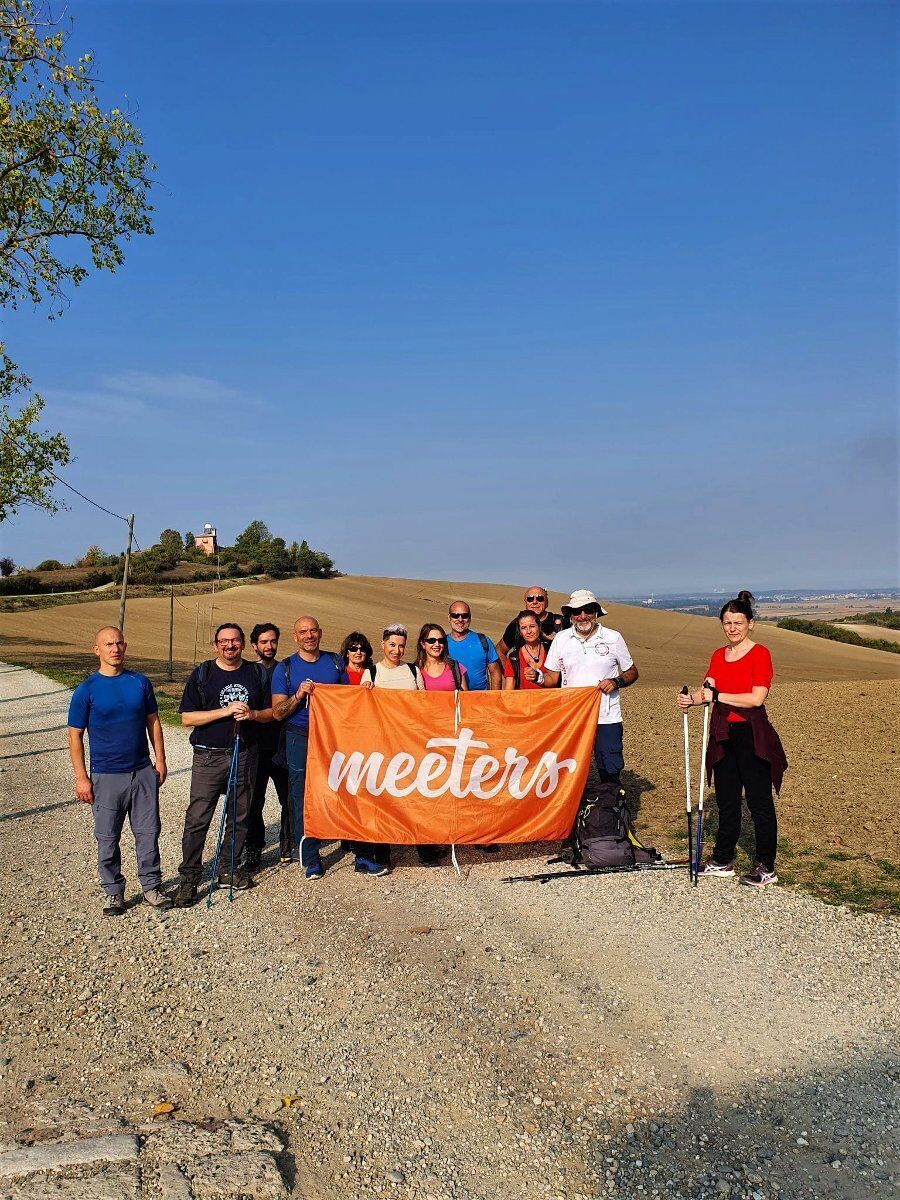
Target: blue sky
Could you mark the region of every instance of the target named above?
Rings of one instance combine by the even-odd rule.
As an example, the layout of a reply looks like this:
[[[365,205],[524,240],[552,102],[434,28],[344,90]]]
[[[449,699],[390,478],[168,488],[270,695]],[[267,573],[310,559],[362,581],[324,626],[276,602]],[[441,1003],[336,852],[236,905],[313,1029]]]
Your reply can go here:
[[[77,459],[65,476],[111,509],[137,513],[137,535],[145,546],[165,527],[196,530],[209,519],[227,542],[252,519],[329,552],[345,572],[594,586],[611,595],[680,589],[888,584],[897,577],[897,206],[896,9],[886,3],[100,4],[74,1],[74,46],[94,51],[106,104],[129,102],[158,170],[156,236],[130,246],[118,275],[90,277],[59,321],[24,310],[3,321],[9,351],[47,398],[46,425],[66,431]],[[67,514],[23,514],[4,528],[4,550],[21,563],[76,555],[92,542],[118,550],[122,527],[75,498]]]

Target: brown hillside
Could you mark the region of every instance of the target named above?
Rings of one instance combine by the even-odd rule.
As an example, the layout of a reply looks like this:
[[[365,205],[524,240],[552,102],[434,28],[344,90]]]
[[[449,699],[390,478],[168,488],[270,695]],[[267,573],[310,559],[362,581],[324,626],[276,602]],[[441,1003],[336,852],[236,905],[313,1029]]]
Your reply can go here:
[[[445,624],[449,600],[463,597],[473,606],[473,627],[497,638],[521,604],[522,589],[507,585],[362,577],[344,577],[327,581],[296,579],[234,588],[217,596],[211,613],[211,595],[176,597],[174,653],[177,678],[183,678],[194,660],[194,642],[199,610],[198,659],[207,656],[210,626],[230,618],[242,624],[248,634],[255,621],[272,620],[282,628],[282,652],[290,648],[290,629],[296,617],[309,611],[318,617],[325,631],[324,645],[336,649],[345,634],[358,627],[376,643],[384,625],[401,619],[415,636],[420,624],[429,619]],[[716,619],[612,604],[606,623],[622,631],[647,685],[674,686],[699,680],[712,650],[721,643],[721,629]],[[90,603],[4,614],[0,653],[18,662],[74,669],[91,666],[92,635],[101,624],[117,620],[118,602],[111,598]],[[758,639],[772,649],[778,680],[801,682],[892,679],[900,678],[900,660],[888,653],[819,639],[766,625],[757,627]],[[137,597],[128,604],[127,630],[131,665],[157,678],[168,657],[169,599]],[[552,592],[553,607],[558,610],[565,597]]]

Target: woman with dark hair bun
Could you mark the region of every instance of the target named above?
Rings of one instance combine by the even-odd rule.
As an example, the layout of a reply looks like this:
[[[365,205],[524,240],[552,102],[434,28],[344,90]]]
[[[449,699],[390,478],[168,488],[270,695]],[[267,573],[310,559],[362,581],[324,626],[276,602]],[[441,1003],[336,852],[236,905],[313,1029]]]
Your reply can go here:
[[[775,863],[777,840],[777,822],[772,791],[779,792],[787,762],[780,739],[769,720],[764,706],[774,675],[770,651],[750,638],[754,626],[753,597],[748,590],[724,604],[719,614],[727,644],[714,651],[708,667],[705,687],[677,697],[682,709],[695,705],[713,703],[706,761],[707,776],[713,775],[719,822],[714,852],[699,868],[699,875],[723,878],[734,877],[734,856],[741,829],[742,792],[746,798],[754,825],[755,841],[754,866],[739,882],[760,889],[777,882]]]

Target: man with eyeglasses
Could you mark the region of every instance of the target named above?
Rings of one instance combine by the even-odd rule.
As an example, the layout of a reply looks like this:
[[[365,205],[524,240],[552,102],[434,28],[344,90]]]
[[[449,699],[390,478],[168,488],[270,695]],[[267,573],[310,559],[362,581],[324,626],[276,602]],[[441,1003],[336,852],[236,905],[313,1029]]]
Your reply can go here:
[[[198,665],[187,680],[179,708],[183,725],[191,729],[190,740],[193,752],[189,803],[185,819],[178,886],[172,900],[175,907],[186,907],[195,902],[203,870],[203,849],[219,796],[226,793],[237,733],[240,729],[236,803],[228,806],[224,845],[229,848],[234,837],[234,862],[239,863],[246,838],[248,817],[257,766],[257,724],[272,721],[271,695],[268,677],[262,665],[243,660],[244,632],[237,624],[225,623],[216,630],[213,641],[216,657]],[[219,883],[241,890],[251,887],[254,882],[245,869],[236,868],[232,877],[229,854],[219,872]]]
[[[524,596],[524,609],[533,613],[538,619],[542,636],[550,641],[563,628],[563,616],[549,610],[549,597],[546,589],[541,585],[533,585],[526,589]],[[496,644],[496,650],[501,659],[505,660],[509,652],[516,644],[518,614],[508,624],[501,638]]]
[[[486,635],[471,630],[471,608],[465,601],[453,601],[449,607],[449,618],[450,626],[447,648],[448,656],[465,668],[469,691],[486,690],[500,690],[502,686],[502,673],[496,649]]]
[[[542,670],[526,669],[526,677],[534,679],[543,687],[555,687],[561,679],[561,687],[595,687],[602,693],[594,749],[594,758],[602,780],[618,785],[624,765],[623,750],[623,729],[619,691],[634,683],[639,676],[622,635],[617,631],[603,626],[599,619],[608,614],[592,592],[583,589],[574,592],[561,611],[571,619],[571,628],[560,630],[551,644]]]

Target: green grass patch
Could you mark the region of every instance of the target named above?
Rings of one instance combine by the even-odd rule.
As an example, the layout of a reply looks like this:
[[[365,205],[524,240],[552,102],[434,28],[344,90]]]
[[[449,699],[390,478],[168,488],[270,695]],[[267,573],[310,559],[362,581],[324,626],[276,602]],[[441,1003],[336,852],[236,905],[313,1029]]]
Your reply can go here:
[[[854,631],[840,628],[828,622],[789,617],[778,621],[776,627],[826,639],[900,655],[900,643],[878,638],[865,638]]]

